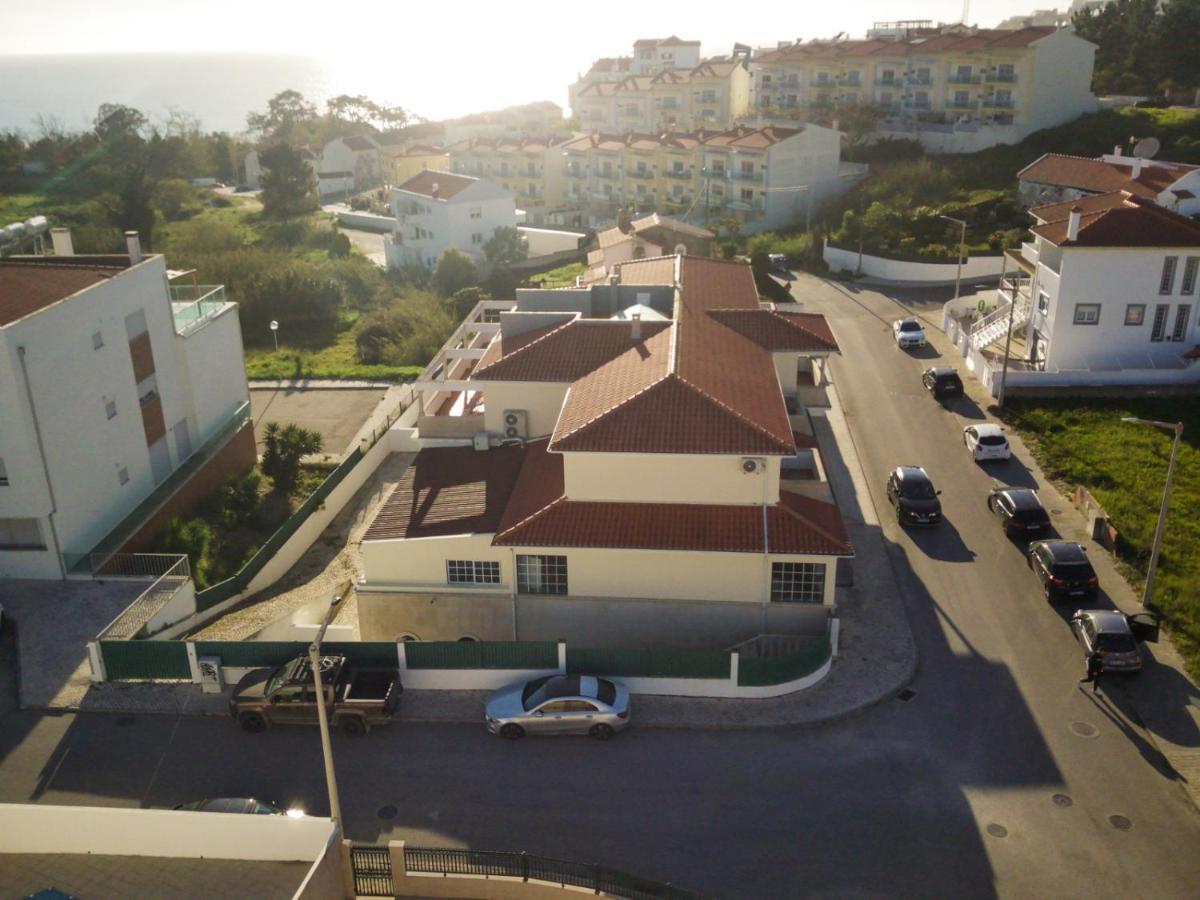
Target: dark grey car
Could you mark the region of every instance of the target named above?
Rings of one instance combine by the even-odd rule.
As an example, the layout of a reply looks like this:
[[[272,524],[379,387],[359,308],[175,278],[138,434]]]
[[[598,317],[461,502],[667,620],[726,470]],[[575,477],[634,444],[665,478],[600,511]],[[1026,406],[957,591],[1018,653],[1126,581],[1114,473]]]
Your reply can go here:
[[[527,734],[586,734],[604,741],[627,726],[629,714],[629,692],[624,686],[605,679],[592,676],[555,675],[543,677],[503,688],[493,693],[486,703],[486,716],[489,731],[509,739],[517,739]]]

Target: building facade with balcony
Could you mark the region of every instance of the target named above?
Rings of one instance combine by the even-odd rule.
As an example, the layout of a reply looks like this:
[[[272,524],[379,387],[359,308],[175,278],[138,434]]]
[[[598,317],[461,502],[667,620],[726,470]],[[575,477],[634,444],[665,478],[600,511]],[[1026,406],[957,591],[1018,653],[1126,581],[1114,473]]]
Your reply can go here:
[[[1189,217],[1200,214],[1200,166],[1126,155],[1122,146],[1116,146],[1113,153],[1094,158],[1085,158],[1061,154],[1046,154],[1018,173],[1020,198],[1026,207],[1035,207],[1117,191],[1126,191]]]
[[[61,578],[73,572],[89,574],[92,552],[115,552],[192,478],[222,479],[254,465],[255,453],[237,307],[226,299],[223,287],[171,283],[162,255],[142,256],[134,235],[128,255],[84,256],[15,256],[0,260],[0,501],[0,577]]]
[[[1189,384],[1199,382],[1197,302],[1200,273],[1200,224],[1125,190],[1033,208],[1032,241],[1007,254],[1016,271],[1002,284],[998,309],[962,332],[956,343],[983,380],[995,392],[1011,319],[1013,335],[1009,360],[1008,385],[1017,386],[1134,385]]]
[[[673,35],[664,39],[640,39],[634,42],[632,55],[598,59],[568,87],[568,104],[575,116],[580,116],[576,98],[582,90],[596,83],[621,81],[631,75],[652,76],[668,70],[689,70],[700,64],[700,41],[683,40]]]
[[[587,134],[564,144],[566,202],[584,210],[594,224],[614,221],[618,209],[659,212],[695,223],[734,217],[752,229],[776,227],[803,220],[814,209],[849,186],[840,161],[840,135],[834,130],[810,124],[799,127],[737,127],[730,130],[662,133]]]
[[[618,81],[600,80],[581,87],[574,93],[573,110],[581,128],[590,130],[655,132],[674,129],[724,128],[751,110],[751,77],[744,59],[713,58],[687,69],[668,68],[653,74],[631,74]]]
[[[454,173],[486,179],[512,193],[517,207],[525,212],[525,223],[544,224],[562,212],[565,199],[565,170],[562,146],[568,139],[565,135],[521,138],[473,138],[451,145],[448,149],[449,168]]]
[[[415,437],[424,446],[365,534],[361,548],[365,577],[357,591],[363,639],[564,639],[594,646],[726,646],[761,633],[822,633],[834,601],[837,560],[853,553],[827,481],[808,411],[824,391],[825,360],[838,346],[823,316],[761,304],[747,264],[674,255],[623,263],[608,283],[580,289],[518,291],[516,304],[481,303],[414,385],[423,406]]]
[[[395,227],[393,233],[385,236],[384,247],[388,266],[395,268],[414,262],[432,270],[445,249],[454,248],[469,256],[477,265],[485,261],[483,246],[499,227],[517,227],[516,206],[512,194],[489,180],[448,172],[425,170],[392,190],[392,204]]]
[[[880,108],[886,115],[877,128],[880,135],[915,138],[934,151],[967,152],[1000,143],[1014,143],[1033,131],[1071,120],[1097,107],[1090,89],[1095,46],[1066,29],[1032,27],[1013,30],[989,30],[953,24],[936,28],[888,30],[868,39],[797,43],[758,53],[750,63],[755,114],[768,120],[803,119],[813,114],[836,117],[838,107],[868,105]]]

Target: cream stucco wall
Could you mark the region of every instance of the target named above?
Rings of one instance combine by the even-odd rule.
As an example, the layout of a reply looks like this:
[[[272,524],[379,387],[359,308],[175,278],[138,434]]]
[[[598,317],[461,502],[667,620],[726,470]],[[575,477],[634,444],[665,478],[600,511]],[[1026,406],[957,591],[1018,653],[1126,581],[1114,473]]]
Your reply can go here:
[[[780,457],[755,457],[765,461],[765,471],[759,474],[746,474],[741,467],[744,457],[727,455],[598,453],[563,453],[565,491],[568,498],[575,500],[692,503],[768,504],[778,502]]]
[[[553,431],[570,384],[542,382],[501,382],[488,380],[478,382],[483,393],[485,402],[484,419],[486,430],[493,434],[504,434],[503,415],[506,410],[525,410],[527,414],[528,439],[549,436]]]

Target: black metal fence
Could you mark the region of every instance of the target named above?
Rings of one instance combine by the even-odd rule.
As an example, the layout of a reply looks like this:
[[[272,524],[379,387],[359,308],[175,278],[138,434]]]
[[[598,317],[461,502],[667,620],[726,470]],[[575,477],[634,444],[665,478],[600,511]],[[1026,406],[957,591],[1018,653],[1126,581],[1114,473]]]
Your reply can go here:
[[[378,846],[352,846],[350,850],[351,864],[356,895],[362,897],[395,897],[389,848]]]
[[[566,886],[577,887],[630,900],[705,900],[703,895],[665,883],[655,881],[605,867],[511,851],[493,851],[406,847],[404,853],[406,872],[414,874],[465,875],[518,878]]]

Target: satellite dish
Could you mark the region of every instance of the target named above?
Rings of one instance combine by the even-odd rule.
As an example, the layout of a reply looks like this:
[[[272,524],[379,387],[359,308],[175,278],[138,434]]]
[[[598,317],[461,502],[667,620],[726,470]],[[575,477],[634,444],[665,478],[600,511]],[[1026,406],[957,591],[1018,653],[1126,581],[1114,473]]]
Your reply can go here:
[[[1137,142],[1133,149],[1133,156],[1138,158],[1151,159],[1158,153],[1161,148],[1160,140],[1152,136],[1142,139]]]

